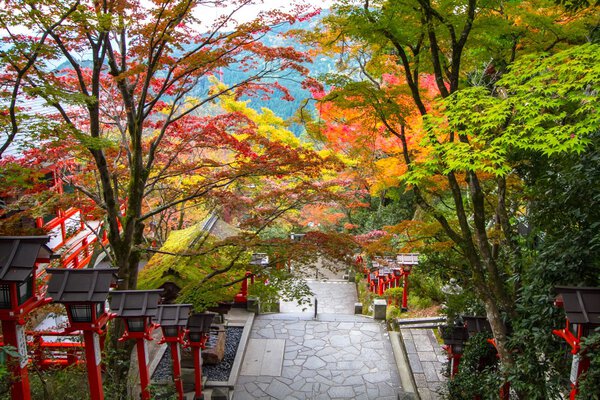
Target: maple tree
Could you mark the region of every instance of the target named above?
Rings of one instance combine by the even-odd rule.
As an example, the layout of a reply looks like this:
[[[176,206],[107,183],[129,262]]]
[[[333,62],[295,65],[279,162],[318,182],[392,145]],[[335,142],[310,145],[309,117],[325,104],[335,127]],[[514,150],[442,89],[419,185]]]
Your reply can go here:
[[[135,288],[140,249],[146,221],[163,211],[207,195],[212,189],[225,186],[242,176],[274,174],[287,162],[283,152],[258,156],[250,150],[250,141],[256,141],[265,146],[270,145],[258,136],[237,140],[235,135],[252,129],[240,114],[230,113],[203,117],[196,112],[228,92],[237,96],[268,90],[269,84],[261,81],[287,69],[306,71],[300,63],[308,60],[305,55],[289,47],[271,48],[261,43],[260,37],[272,28],[310,16],[302,6],[297,7],[294,17],[279,11],[269,11],[248,22],[239,23],[234,19],[253,1],[240,1],[220,17],[210,21],[197,19],[196,8],[225,6],[222,2],[158,1],[143,3],[124,1],[88,3],[76,1],[70,3],[52,2],[18,3],[15,13],[3,15],[5,27],[25,25],[31,29],[31,38],[45,36],[44,51],[39,53],[21,79],[22,90],[32,97],[44,99],[56,111],[55,126],[42,136],[46,146],[82,161],[64,178],[103,209],[115,265],[119,270],[121,288]],[[199,83],[231,66],[247,69],[247,76],[242,81],[198,92]],[[7,41],[11,52],[27,60],[29,50],[19,45],[20,36],[11,36]],[[162,192],[163,198],[147,210],[143,200],[161,186],[170,188]],[[223,160],[203,159],[206,147],[226,155]],[[196,176],[176,190],[170,183],[184,175]],[[64,69],[52,69],[52,62],[64,61]],[[199,170],[211,172],[203,177]]]
[[[527,200],[519,197],[519,179],[509,156],[510,151],[523,146],[551,155],[555,152],[581,151],[586,145],[586,123],[597,127],[595,111],[587,118],[579,118],[585,110],[597,110],[586,95],[586,85],[595,78],[589,53],[595,49],[576,49],[575,53],[559,52],[585,40],[590,28],[594,26],[594,7],[581,9],[571,16],[553,2],[517,2],[503,5],[499,8],[473,0],[462,3],[418,1],[397,2],[385,1],[339,2],[327,22],[323,42],[329,50],[340,53],[340,64],[349,78],[339,81],[327,99],[347,109],[368,109],[372,119],[384,127],[380,135],[395,136],[401,143],[400,157],[407,171],[400,176],[412,189],[418,206],[443,229],[445,239],[449,239],[468,264],[469,283],[485,306],[505,373],[513,367],[515,359],[508,346],[509,334],[504,316],[515,316],[515,293],[518,289],[518,280],[507,279],[519,274],[519,250],[516,230],[518,214]],[[550,60],[578,65],[579,76],[571,81],[566,75],[553,76],[557,64],[549,65],[538,55],[514,65],[526,53],[535,53],[541,50],[561,54]],[[396,64],[402,78],[404,90],[391,97],[382,82],[390,62]],[[563,108],[575,107],[580,123],[560,120]],[[434,87],[438,101],[422,83],[431,78]],[[514,71],[498,82],[509,66]],[[372,137],[372,128],[362,137]],[[549,89],[555,102],[548,101]],[[419,117],[413,118],[415,107]],[[465,90],[469,85],[480,87]]]

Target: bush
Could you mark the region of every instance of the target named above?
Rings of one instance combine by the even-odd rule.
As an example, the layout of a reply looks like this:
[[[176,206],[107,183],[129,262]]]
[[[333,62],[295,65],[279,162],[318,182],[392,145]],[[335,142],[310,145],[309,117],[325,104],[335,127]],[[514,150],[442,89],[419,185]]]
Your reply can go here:
[[[373,293],[368,290],[368,283],[365,279],[361,277],[357,282],[358,300],[363,305],[362,311],[363,315],[369,314],[369,309],[372,308],[373,301],[377,296]]]
[[[599,390],[600,386],[600,330],[589,336],[584,342],[581,350],[587,352],[587,355],[590,360],[590,366],[587,372],[580,377],[579,382],[579,391],[577,399],[596,400],[600,399],[600,394]]]
[[[393,305],[387,307],[386,314],[386,320],[389,320],[398,318],[401,316],[402,312],[401,308]]]
[[[387,299],[391,299],[394,303],[396,305],[400,304],[402,300],[403,291],[403,287],[395,287],[397,288],[393,288],[387,289],[384,293],[384,297]]]
[[[414,310],[425,309],[430,307],[434,305],[434,303],[432,299],[427,297],[421,297],[415,294],[411,293],[408,296],[408,307],[410,310]]]
[[[445,393],[445,398],[451,400],[471,400],[475,398],[494,400],[498,399],[498,395],[502,381],[497,369],[497,362],[496,351],[492,345],[487,341],[489,334],[483,332],[475,335],[470,338],[465,346],[464,353],[460,361],[458,373],[453,379],[449,379],[447,383],[447,393]]]

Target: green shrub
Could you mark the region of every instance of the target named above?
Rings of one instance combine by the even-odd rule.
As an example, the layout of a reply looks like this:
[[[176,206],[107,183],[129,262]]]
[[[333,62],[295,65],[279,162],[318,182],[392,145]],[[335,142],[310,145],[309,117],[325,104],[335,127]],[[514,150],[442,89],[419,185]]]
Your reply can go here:
[[[363,305],[362,311],[363,315],[369,314],[369,309],[372,305],[374,300],[377,296],[373,293],[369,291],[368,283],[365,279],[361,277],[357,282],[358,300]]]
[[[427,297],[421,297],[415,294],[411,293],[409,293],[408,298],[408,307],[410,310],[414,310],[425,309],[430,307],[434,305],[434,303],[432,299]]]
[[[387,307],[386,312],[386,319],[389,320],[395,319],[400,317],[402,313],[402,312],[401,308],[393,305]]]
[[[387,289],[384,293],[384,297],[387,299],[391,299],[394,303],[395,304],[400,304],[402,300],[402,296],[404,291],[402,287],[395,287],[397,288],[393,288]]]
[[[585,351],[590,361],[590,366],[587,372],[580,377],[579,382],[579,391],[577,399],[596,400],[600,399],[600,331],[599,331],[587,337],[582,346],[582,351]]]
[[[472,400],[478,397],[482,399],[497,400],[502,381],[500,375],[497,370],[497,364],[496,349],[486,340],[490,337],[488,333],[482,332],[471,337],[466,344],[463,355],[460,361],[458,373],[453,379],[449,379],[447,383],[447,391],[444,397],[449,400]]]

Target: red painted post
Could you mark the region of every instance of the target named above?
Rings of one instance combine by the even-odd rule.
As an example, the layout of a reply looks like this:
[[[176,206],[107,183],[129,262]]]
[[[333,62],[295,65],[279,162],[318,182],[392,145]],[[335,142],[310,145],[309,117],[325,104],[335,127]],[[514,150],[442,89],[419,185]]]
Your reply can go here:
[[[178,396],[178,400],[184,400],[183,383],[181,377],[181,369],[179,347],[179,342],[175,341],[171,341],[169,344],[171,352],[172,359],[173,365],[173,379]]]
[[[81,246],[83,250],[84,256],[86,259],[89,255],[89,250],[87,237],[85,237],[82,239]]]
[[[28,377],[27,358],[23,359],[10,359],[8,365],[11,376],[11,396],[12,400],[29,400],[31,399],[29,378]],[[2,320],[2,327],[4,339],[4,343],[12,346],[21,353],[24,345],[26,346],[23,326],[12,320]]]
[[[148,387],[150,383],[150,379],[149,375],[146,350],[145,345],[145,340],[142,336],[142,338],[137,338],[136,342],[136,346],[138,361],[138,367],[140,375],[141,395],[141,400],[150,400],[151,396]]]
[[[404,273],[403,295],[402,298],[402,307],[403,309],[407,309],[408,291],[408,277],[409,273],[405,272]]]
[[[194,400],[203,400],[204,398],[202,392],[202,365],[201,348],[197,346],[193,346],[192,349],[194,361],[195,392],[195,396]]]
[[[87,370],[87,373],[91,400],[104,400],[104,396],[102,382],[100,363],[101,359],[99,340],[99,337],[97,333],[91,330],[84,330],[84,338]]]

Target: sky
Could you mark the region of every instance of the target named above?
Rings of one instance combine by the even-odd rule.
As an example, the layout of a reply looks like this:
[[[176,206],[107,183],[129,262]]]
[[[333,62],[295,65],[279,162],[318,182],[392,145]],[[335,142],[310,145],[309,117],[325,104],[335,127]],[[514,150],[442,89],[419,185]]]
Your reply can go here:
[[[246,22],[257,16],[259,12],[274,9],[278,9],[284,11],[289,11],[295,4],[302,3],[310,4],[318,8],[327,9],[336,1],[334,0],[299,0],[293,1],[287,0],[262,0],[262,2],[256,1],[263,4],[258,4],[247,6],[235,16],[238,22]],[[209,17],[208,19],[213,19],[223,14],[225,9],[221,8],[212,8],[204,7],[201,12],[203,17],[201,19],[205,20]]]

